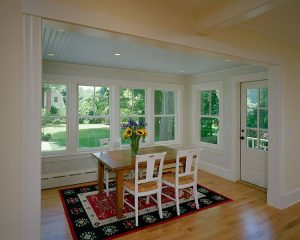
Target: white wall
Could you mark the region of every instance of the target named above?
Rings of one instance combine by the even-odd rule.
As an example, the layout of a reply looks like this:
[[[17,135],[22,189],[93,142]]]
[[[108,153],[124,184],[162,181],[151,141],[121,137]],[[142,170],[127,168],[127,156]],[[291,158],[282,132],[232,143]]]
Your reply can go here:
[[[0,64],[1,85],[0,90],[0,107],[1,111],[0,130],[0,196],[0,211],[1,215],[0,222],[0,239],[12,239],[10,240],[20,239],[20,231],[21,193],[20,179],[21,151],[22,147],[21,142],[22,130],[21,126],[22,112],[22,68],[21,64],[22,58],[21,51],[22,42],[21,1],[17,0],[1,2],[0,13],[0,27],[1,31],[0,46],[1,51]]]
[[[188,86],[188,94],[189,98],[186,100],[189,102],[188,106],[193,106],[188,109],[188,115],[192,117],[192,111],[197,111],[196,108],[197,108],[196,104],[192,99],[192,91],[195,85],[200,83],[215,82],[223,82],[223,136],[221,140],[223,144],[221,149],[215,149],[201,146],[203,150],[201,158],[200,168],[231,180],[236,180],[232,175],[232,171],[231,160],[236,152],[232,152],[232,142],[228,140],[233,138],[233,128],[240,128],[232,123],[237,121],[237,116],[233,114],[240,109],[234,109],[232,101],[233,101],[232,96],[237,94],[237,92],[232,92],[235,90],[239,90],[234,86],[238,83],[231,81],[231,77],[241,75],[265,71],[267,70],[263,67],[248,66],[235,69],[221,71],[213,73],[205,74],[201,75],[193,76],[189,79]],[[195,128],[191,128],[188,137],[192,146],[197,147],[197,145],[193,145],[192,132]],[[199,121],[196,118],[195,121]]]

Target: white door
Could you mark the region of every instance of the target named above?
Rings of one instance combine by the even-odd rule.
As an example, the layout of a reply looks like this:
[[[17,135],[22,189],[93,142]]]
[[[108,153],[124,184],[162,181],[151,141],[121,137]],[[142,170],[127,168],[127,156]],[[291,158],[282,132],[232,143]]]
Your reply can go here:
[[[267,81],[256,81],[250,82],[241,83],[241,159],[241,180],[257,185],[264,188],[267,188],[267,174],[268,138],[268,92]]]

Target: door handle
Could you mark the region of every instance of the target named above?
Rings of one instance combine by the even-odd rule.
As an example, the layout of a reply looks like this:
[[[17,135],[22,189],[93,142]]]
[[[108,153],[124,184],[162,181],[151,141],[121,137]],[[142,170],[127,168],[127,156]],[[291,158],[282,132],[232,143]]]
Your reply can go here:
[[[243,140],[245,139],[244,136],[241,136],[240,139]]]

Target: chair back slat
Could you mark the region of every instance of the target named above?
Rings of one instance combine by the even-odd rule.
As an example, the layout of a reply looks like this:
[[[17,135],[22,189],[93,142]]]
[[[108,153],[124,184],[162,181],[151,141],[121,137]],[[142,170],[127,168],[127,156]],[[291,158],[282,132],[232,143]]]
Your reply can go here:
[[[187,150],[179,151],[177,152],[176,161],[176,180],[178,180],[178,178],[185,176],[193,175],[195,180],[196,178],[197,180],[198,166],[199,160],[200,150],[196,149],[191,149],[193,150]],[[179,170],[180,160],[181,162],[183,158],[185,162],[185,168],[181,173]]]
[[[149,154],[142,155],[138,155],[136,156],[135,175],[135,186],[137,189],[138,184],[146,183],[148,182],[159,181],[161,178],[164,159],[166,152]],[[141,179],[140,180],[138,176],[140,168],[140,164],[141,165],[145,168],[146,168],[146,174],[145,178]],[[157,175],[155,173],[155,166],[159,164],[159,169]]]

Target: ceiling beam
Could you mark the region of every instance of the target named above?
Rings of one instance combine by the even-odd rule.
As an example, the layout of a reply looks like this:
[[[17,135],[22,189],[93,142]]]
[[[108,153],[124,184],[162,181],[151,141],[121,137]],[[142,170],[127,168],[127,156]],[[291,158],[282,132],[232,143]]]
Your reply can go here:
[[[210,34],[220,29],[238,24],[248,19],[253,18],[269,11],[280,6],[287,4],[291,0],[236,0],[231,3],[207,16],[199,20],[197,28],[197,32],[201,34],[206,35]]]

